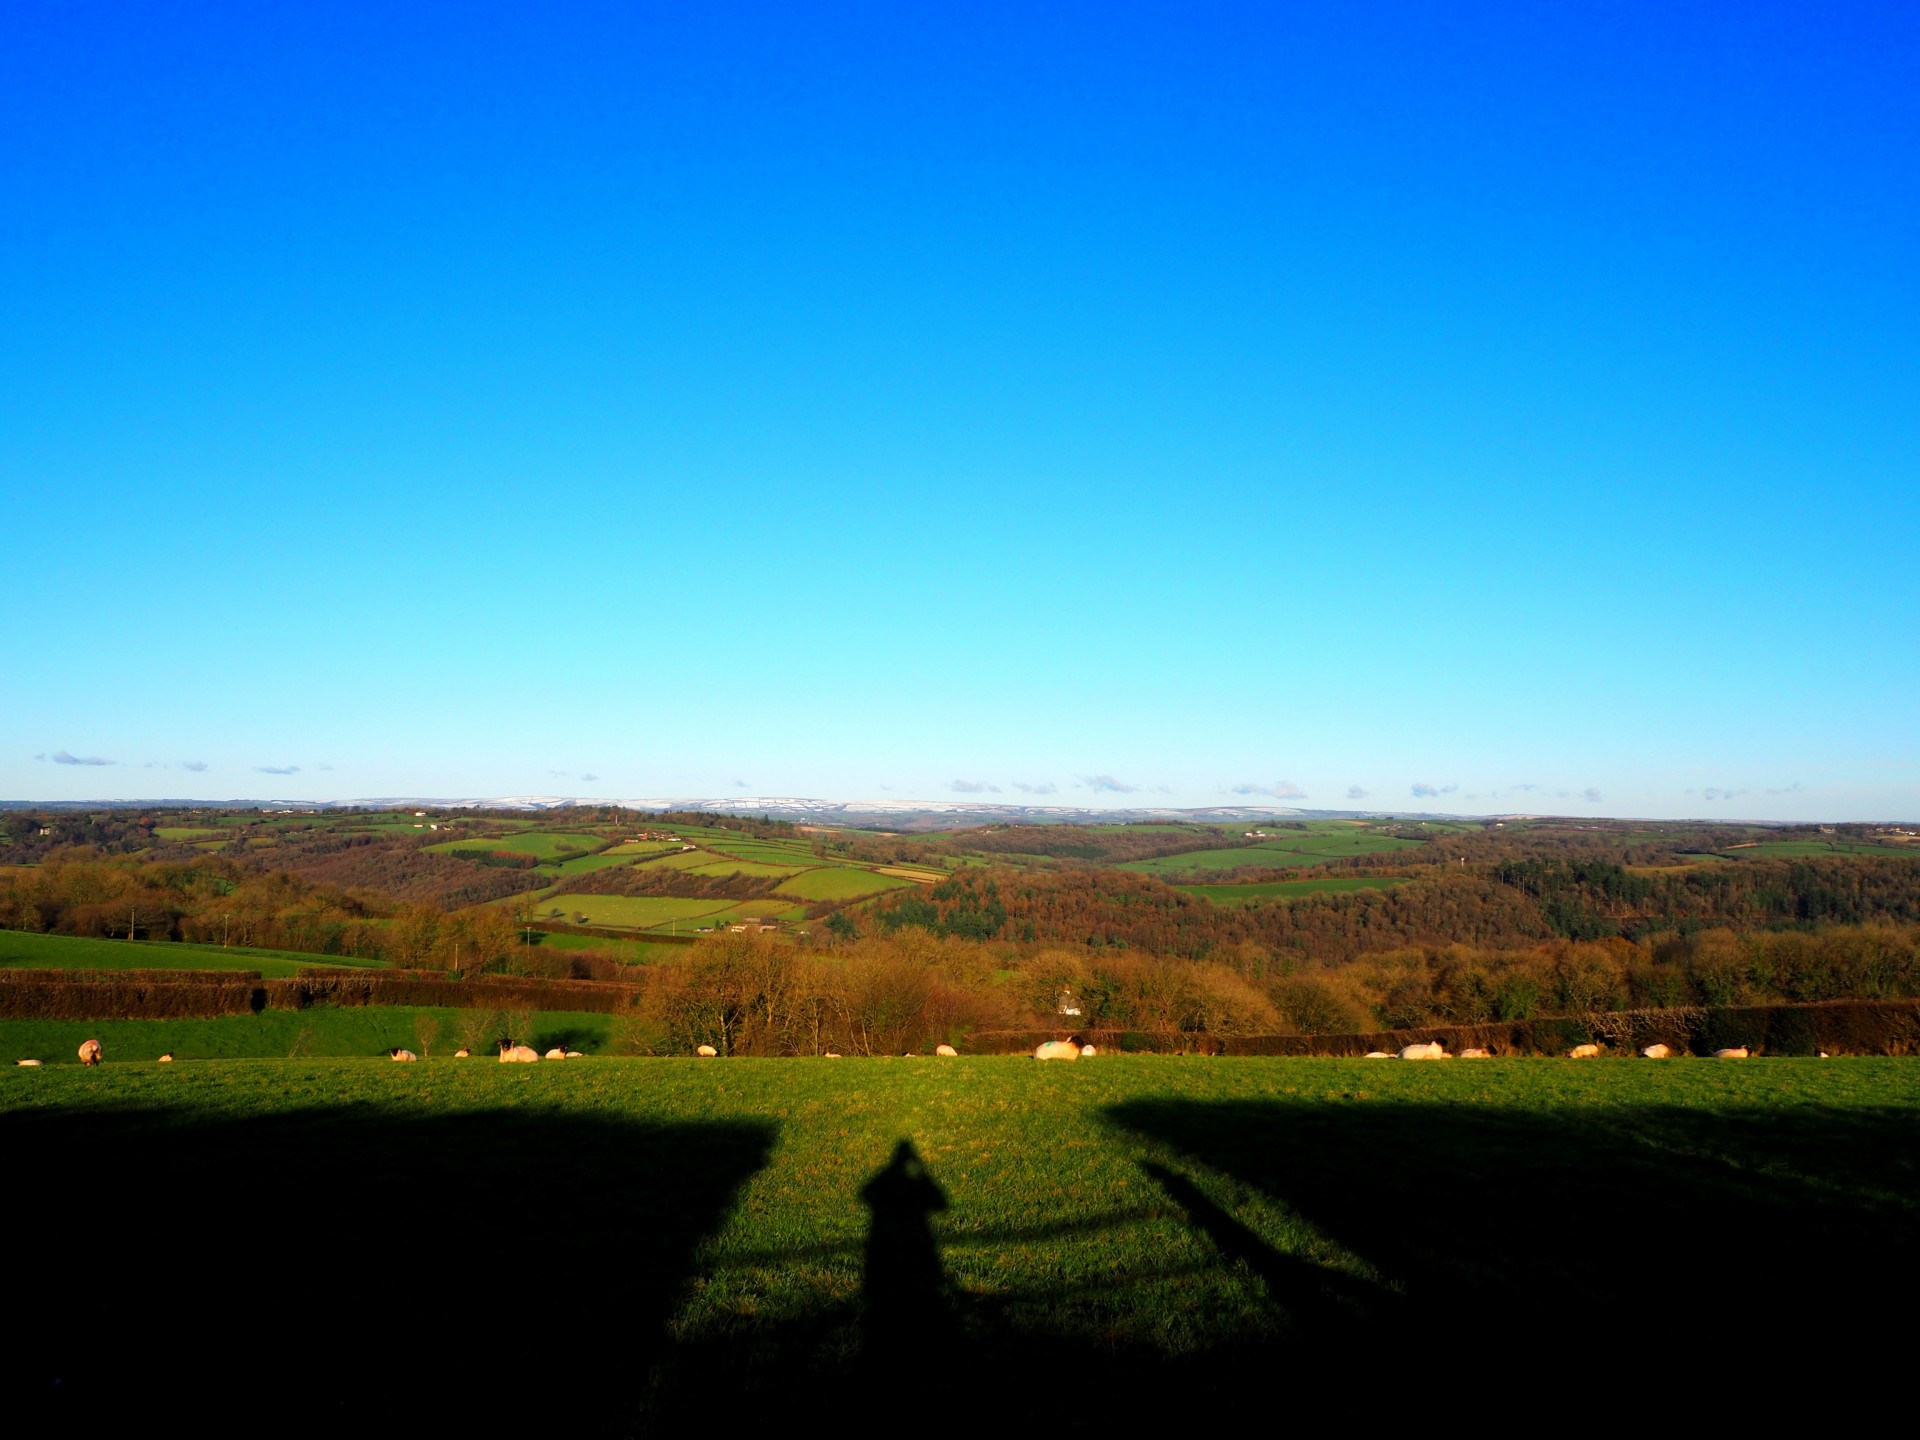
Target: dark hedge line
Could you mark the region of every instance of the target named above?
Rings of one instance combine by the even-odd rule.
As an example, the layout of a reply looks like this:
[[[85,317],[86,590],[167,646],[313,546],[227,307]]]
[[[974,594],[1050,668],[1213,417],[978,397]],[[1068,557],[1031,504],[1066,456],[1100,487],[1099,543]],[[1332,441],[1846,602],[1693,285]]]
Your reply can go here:
[[[344,973],[318,970],[289,979],[266,980],[240,972],[95,972],[0,970],[0,1018],[81,1019],[202,1018],[251,1013],[267,1009],[304,1009],[319,1005],[364,1006],[368,1005],[551,1010],[619,1013],[632,1008],[643,987],[608,983],[487,976],[462,978],[412,972]]]
[[[1376,1050],[1395,1054],[1404,1046],[1438,1040],[1454,1055],[1467,1048],[1486,1048],[1501,1056],[1559,1056],[1578,1045],[1598,1043],[1605,1054],[1635,1056],[1645,1046],[1664,1042],[1678,1055],[1710,1055],[1722,1048],[1745,1047],[1759,1055],[1920,1055],[1920,1001],[1898,1000],[1736,1007],[1683,1007],[1461,1026],[1441,1026],[1348,1034],[1219,1036],[1193,1033],[1104,1030],[979,1032],[971,1038],[974,1053],[1016,1054],[1029,1052],[1043,1041],[1071,1038],[1105,1052],[1261,1056],[1361,1057]]]
[[[19,1019],[195,1018],[254,1013],[266,1007],[260,978],[227,972],[82,972],[64,971],[0,971],[0,1017]]]

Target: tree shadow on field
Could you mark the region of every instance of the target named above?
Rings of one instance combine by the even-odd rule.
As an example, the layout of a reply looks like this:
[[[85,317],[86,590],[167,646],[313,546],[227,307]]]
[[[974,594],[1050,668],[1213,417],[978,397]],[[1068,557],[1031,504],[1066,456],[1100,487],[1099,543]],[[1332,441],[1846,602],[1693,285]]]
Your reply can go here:
[[[1180,1176],[1160,1166],[1147,1168],[1223,1254],[1246,1263],[1289,1322],[1291,1369],[1323,1384],[1349,1382],[1373,1396],[1442,1394],[1494,1378],[1572,1390],[1632,1376],[1730,1380],[1764,1362],[1764,1384],[1810,1377],[1836,1362],[1855,1372],[1889,1361],[1898,1332],[1881,1317],[1920,1277],[1920,1116],[1911,1111],[1814,1108],[1720,1112],[1653,1106],[1531,1113],[1400,1103],[1135,1101],[1111,1109],[1114,1121],[1275,1199],[1376,1272],[1374,1285],[1276,1250]]]
[[[458,1427],[555,1424],[585,1434],[628,1431],[701,1242],[724,1222],[740,1186],[768,1160],[776,1130],[767,1123],[653,1124],[531,1108],[413,1115],[356,1104],[232,1120],[186,1109],[75,1109],[0,1116],[0,1155],[6,1156],[13,1260],[38,1256],[42,1282],[9,1302],[35,1314],[5,1353],[0,1414],[28,1419],[18,1434],[79,1422],[122,1430],[159,1421],[202,1433],[295,1431],[445,1421]]]

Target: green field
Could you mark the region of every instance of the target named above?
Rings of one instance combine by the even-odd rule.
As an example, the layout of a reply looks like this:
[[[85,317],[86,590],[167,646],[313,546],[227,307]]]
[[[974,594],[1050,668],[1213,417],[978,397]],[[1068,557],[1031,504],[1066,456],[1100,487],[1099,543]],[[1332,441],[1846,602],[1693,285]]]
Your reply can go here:
[[[688,868],[689,873],[711,876],[738,874],[753,876],[791,876],[799,873],[798,868],[792,865],[767,863],[754,860],[732,859],[722,857],[713,859],[710,863]]]
[[[431,1054],[449,1058],[460,1045],[460,1018],[470,1012],[444,1007],[321,1007],[301,1011],[266,1010],[256,1014],[196,1019],[132,1020],[0,1020],[0,1067],[30,1055],[50,1065],[78,1064],[77,1050],[83,1039],[98,1038],[109,1063],[152,1063],[161,1053],[175,1053],[177,1063],[193,1060],[284,1059],[297,1052],[302,1057],[383,1057],[389,1048],[422,1049],[417,1022],[422,1015],[435,1017],[441,1028]],[[543,1051],[555,1045],[597,1055],[609,1050],[613,1019],[605,1013],[537,1011],[530,1041]]]
[[[1271,838],[1246,847],[1197,851],[1126,863],[1118,868],[1160,876],[1211,871],[1228,871],[1253,865],[1278,868],[1317,865],[1333,859],[1418,849],[1421,842],[1402,839],[1359,828],[1343,827],[1337,830],[1307,833],[1276,831]]]
[[[225,829],[193,826],[159,826],[152,831],[156,838],[168,841],[197,841],[216,838],[225,838],[229,832]]]
[[[426,847],[433,852],[464,850],[496,851],[535,857],[542,860],[558,860],[578,852],[589,852],[604,843],[601,837],[579,833],[530,831],[499,838],[483,839],[458,839]]]
[[[847,900],[913,884],[914,882],[895,876],[884,876],[868,870],[845,868],[818,868],[796,875],[778,886],[776,893],[810,901]]]
[[[1251,900],[1283,899],[1318,893],[1389,889],[1408,882],[1404,877],[1330,876],[1311,880],[1270,882],[1258,884],[1181,885],[1177,887],[1186,893],[1218,905],[1239,906]]]
[[[1596,1374],[1639,1390],[1709,1376],[1740,1384],[1755,1356],[1800,1375],[1897,1376],[1906,1339],[1878,1302],[1920,1279],[1920,1093],[1913,1061],[1491,1062],[1420,1066],[1337,1061],[1113,1057],[1053,1066],[1022,1060],[611,1061],[508,1067],[490,1061],[280,1060],[0,1070],[0,1128],[12,1183],[49,1192],[31,1211],[32,1244],[62,1260],[62,1285],[111,1317],[167,1296],[168,1325],[23,1326],[8,1360],[60,1380],[88,1415],[121,1396],[138,1413],[236,1413],[288,1394],[283,1366],[191,1363],[197,1355],[245,1355],[263,1320],[219,1285],[182,1282],[233,1256],[271,1274],[294,1304],[361,1303],[406,1314],[404,1363],[382,1348],[325,1357],[329,1425],[389,1415],[400,1392],[532,1414],[537,1400],[586,1433],[664,1432],[703,1415],[769,1413],[780,1404],[875,1415],[1083,1416],[1120,1430],[1163,1412],[1237,1426],[1324,1404],[1389,1415],[1493,1406],[1503,1414],[1579,1414]],[[1719,1381],[1659,1403],[1666,1418],[1733,1403]]]
[[[0,967],[82,969],[187,969],[257,971],[265,978],[290,978],[300,969],[318,967],[379,967],[382,962],[274,950],[176,943],[88,938],[0,930]]]
[[[697,899],[668,897],[561,894],[540,902],[536,909],[536,918],[547,918],[553,909],[560,909],[569,924],[640,930],[666,927],[677,921],[683,934],[697,921],[729,909],[732,903],[723,899]]]
[[[1818,857],[1834,855],[1866,855],[1920,859],[1920,846],[1902,845],[1888,845],[1842,840],[1832,841],[1806,839],[1769,841],[1731,847],[1719,853],[1730,859],[1764,859]]]

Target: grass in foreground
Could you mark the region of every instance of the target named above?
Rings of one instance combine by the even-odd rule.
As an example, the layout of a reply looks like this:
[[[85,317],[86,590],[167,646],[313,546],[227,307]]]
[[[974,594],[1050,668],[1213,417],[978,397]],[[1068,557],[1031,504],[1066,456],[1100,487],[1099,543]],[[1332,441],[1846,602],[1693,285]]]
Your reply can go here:
[[[1727,1375],[1761,1352],[1810,1373],[1839,1352],[1863,1375],[1900,1336],[1875,1302],[1916,1279],[1920,1093],[1910,1061],[1379,1063],[1114,1057],[1054,1067],[1017,1059],[850,1061],[615,1061],[508,1068],[492,1062],[279,1061],[0,1073],[0,1133],[13,1174],[61,1199],[34,1209],[34,1242],[71,1259],[62,1283],[112,1314],[166,1294],[175,1340],[96,1327],[35,1327],[24,1344],[30,1366],[66,1365],[74,1401],[156,1415],[178,1400],[286,1396],[278,1367],[170,1365],[239,1342],[255,1321],[200,1278],[207,1258],[252,1253],[251,1268],[279,1276],[288,1247],[324,1246],[327,1267],[294,1280],[298,1307],[349,1298],[364,1311],[354,1350],[330,1356],[316,1412],[351,1422],[384,1414],[396,1388],[615,1433],[802,1403],[809,1413],[1059,1415],[1068,1430],[1201,1407],[1211,1422],[1252,1422],[1309,1402],[1529,1405],[1541,1386],[1576,1404],[1596,1376]],[[97,1246],[133,1212],[148,1239]]]

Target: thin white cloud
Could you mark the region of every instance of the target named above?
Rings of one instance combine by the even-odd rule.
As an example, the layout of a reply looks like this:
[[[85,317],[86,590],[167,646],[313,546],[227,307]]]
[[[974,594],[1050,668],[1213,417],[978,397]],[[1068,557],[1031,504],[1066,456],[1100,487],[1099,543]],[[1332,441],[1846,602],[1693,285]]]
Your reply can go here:
[[[1051,795],[1057,793],[1058,786],[1051,782],[1044,782],[1036,784],[1030,784],[1016,781],[1012,783],[1014,789],[1022,793],[1032,795]]]
[[[252,767],[256,773],[279,776],[298,774],[300,769],[297,765],[287,765],[285,766],[256,766]]]
[[[583,773],[578,778],[583,782],[595,782],[600,778],[594,773]]]
[[[1080,776],[1081,786],[1102,793],[1137,793],[1141,787],[1123,782],[1112,775]]]
[[[188,771],[197,773],[206,771],[208,767],[207,762],[190,760],[180,762],[181,768]]]
[[[1584,799],[1590,802],[1598,803],[1602,798],[1602,792],[1596,787],[1589,786],[1582,793]]]
[[[1283,800],[1306,798],[1306,790],[1289,781],[1281,780],[1268,785],[1246,782],[1231,787],[1234,794],[1245,796],[1261,795]]]
[[[1349,787],[1346,792],[1346,797],[1350,800],[1363,800],[1370,797],[1370,792],[1357,784]]]
[[[973,781],[956,779],[950,782],[949,789],[954,792],[963,794],[1000,793],[1000,787],[984,781]]]
[[[105,758],[89,756],[76,756],[63,750],[55,753],[50,757],[53,763],[68,766],[84,766],[93,767],[114,765],[116,762]]]
[[[1450,784],[1443,786],[1436,786],[1429,783],[1417,782],[1411,786],[1411,794],[1417,798],[1431,798],[1453,793],[1458,790],[1458,785]]]

